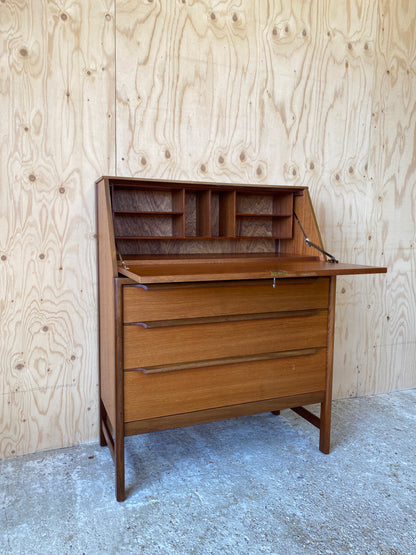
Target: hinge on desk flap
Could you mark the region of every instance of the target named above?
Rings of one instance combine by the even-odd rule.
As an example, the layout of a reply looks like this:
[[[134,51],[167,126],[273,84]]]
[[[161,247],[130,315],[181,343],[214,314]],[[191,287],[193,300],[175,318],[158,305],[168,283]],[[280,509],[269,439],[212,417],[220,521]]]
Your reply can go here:
[[[307,236],[297,215],[295,211],[293,211],[294,216],[298,224],[305,239],[306,244],[310,247],[312,247],[316,249],[323,254],[329,258],[328,262],[333,263],[337,263],[339,262],[334,256],[327,252],[317,245],[311,242]]]
[[[119,258],[122,266],[125,270],[129,270],[130,269],[126,264],[122,257],[120,252],[118,248],[116,246],[116,251]]]

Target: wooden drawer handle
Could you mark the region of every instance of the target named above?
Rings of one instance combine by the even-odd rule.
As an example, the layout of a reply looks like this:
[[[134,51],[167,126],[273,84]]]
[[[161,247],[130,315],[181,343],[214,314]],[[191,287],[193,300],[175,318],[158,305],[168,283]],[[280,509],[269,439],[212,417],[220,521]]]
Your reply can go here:
[[[313,355],[317,353],[322,348],[312,348],[308,349],[301,349],[288,351],[265,353],[235,357],[230,357],[206,360],[158,366],[151,367],[126,369],[125,371],[138,371],[147,374],[155,374],[182,370],[203,368],[220,365],[241,363],[275,359]]]
[[[240,321],[257,320],[270,319],[313,316],[326,309],[311,309],[309,310],[287,311],[263,313],[230,315],[207,317],[170,320],[163,320],[140,322],[124,323],[125,326],[139,325],[140,326],[151,329],[156,328],[171,327],[189,325],[206,324],[227,322]]]

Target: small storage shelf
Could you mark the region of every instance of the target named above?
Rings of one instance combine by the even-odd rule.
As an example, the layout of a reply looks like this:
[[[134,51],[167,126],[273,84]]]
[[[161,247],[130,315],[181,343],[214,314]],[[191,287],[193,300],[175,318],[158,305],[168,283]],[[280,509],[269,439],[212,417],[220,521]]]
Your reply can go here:
[[[237,236],[258,238],[262,237],[280,239],[290,239],[292,236],[292,227],[293,223],[291,215],[268,215],[262,214],[258,215],[254,214],[237,214]]]
[[[151,185],[147,182],[143,182],[140,187],[129,186],[122,182],[120,184],[114,183],[111,187],[111,197],[112,201],[114,230],[116,241],[120,240],[161,239],[170,239],[184,236],[184,213],[185,209],[184,188],[164,188],[156,185]]]
[[[303,194],[301,189],[285,187],[263,188],[244,186],[196,184],[175,182],[174,186],[166,188],[166,183],[131,180],[128,184],[122,181],[112,181],[111,188],[112,211],[115,237],[116,242],[137,243],[138,250],[137,255],[143,254],[140,250],[140,241],[155,240],[161,241],[160,254],[179,254],[183,252],[183,242],[200,240],[210,245],[210,253],[232,252],[239,253],[248,251],[244,243],[251,239],[250,249],[254,252],[277,252],[275,244],[271,245],[269,240],[291,239],[293,234],[293,210],[294,196]],[[131,256],[131,246],[126,253]]]
[[[251,236],[258,238],[291,239],[293,234],[293,193],[286,191],[278,192],[274,191],[259,193],[255,190],[251,191],[238,191],[236,199],[236,219],[237,235],[243,237]]]

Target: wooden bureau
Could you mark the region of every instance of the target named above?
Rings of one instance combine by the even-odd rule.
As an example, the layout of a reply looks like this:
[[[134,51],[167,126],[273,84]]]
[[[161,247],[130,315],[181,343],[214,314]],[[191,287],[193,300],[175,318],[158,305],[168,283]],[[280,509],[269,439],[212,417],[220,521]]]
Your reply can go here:
[[[112,177],[103,177],[97,181],[100,372],[100,443],[109,446],[116,466],[116,498],[120,501],[125,498],[124,471],[124,436],[240,416],[291,408],[320,429],[319,450],[329,453],[330,433],[335,285],[336,275],[386,272],[385,268],[340,264],[324,251],[307,187],[257,187],[241,185],[163,181]],[[303,407],[314,403],[322,404],[319,418]]]

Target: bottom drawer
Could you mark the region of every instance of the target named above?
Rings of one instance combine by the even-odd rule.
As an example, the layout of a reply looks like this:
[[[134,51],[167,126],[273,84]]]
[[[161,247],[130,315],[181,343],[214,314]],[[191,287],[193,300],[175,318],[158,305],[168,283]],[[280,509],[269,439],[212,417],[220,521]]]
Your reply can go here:
[[[124,376],[124,421],[128,422],[196,411],[306,393],[321,391],[325,390],[326,360],[326,349],[322,348],[312,354],[208,367],[204,368],[180,370],[150,374],[145,374],[139,371],[125,371]]]

